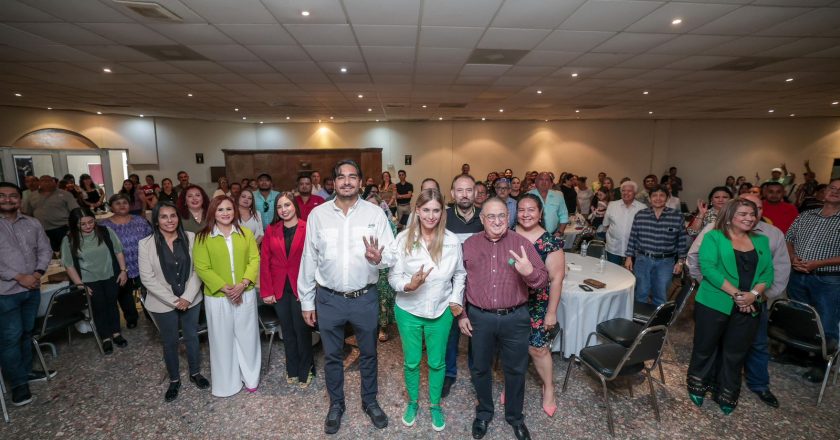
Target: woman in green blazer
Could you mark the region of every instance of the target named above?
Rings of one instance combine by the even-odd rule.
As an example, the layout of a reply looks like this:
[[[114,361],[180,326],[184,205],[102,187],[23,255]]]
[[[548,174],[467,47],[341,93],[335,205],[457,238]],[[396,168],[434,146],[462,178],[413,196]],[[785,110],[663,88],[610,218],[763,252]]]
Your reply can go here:
[[[696,297],[694,345],[688,370],[687,385],[690,398],[697,406],[701,406],[707,392],[711,391],[714,399],[725,414],[730,414],[736,407],[740,389],[742,368],[759,323],[759,303],[764,301],[764,290],[773,283],[773,270],[772,257],[767,237],[750,232],[758,222],[756,205],[749,200],[737,199],[727,203],[720,214],[713,230],[706,234],[699,251],[699,262],[703,278]]]
[[[210,202],[205,220],[206,226],[197,234],[193,254],[195,272],[204,284],[205,305],[209,335],[212,394],[219,397],[226,397],[238,393],[244,385],[249,392],[256,391],[259,380],[261,354],[259,340],[257,316],[257,301],[254,282],[259,270],[260,256],[253,234],[250,230],[239,226],[238,211],[230,197],[222,195],[215,198]]]

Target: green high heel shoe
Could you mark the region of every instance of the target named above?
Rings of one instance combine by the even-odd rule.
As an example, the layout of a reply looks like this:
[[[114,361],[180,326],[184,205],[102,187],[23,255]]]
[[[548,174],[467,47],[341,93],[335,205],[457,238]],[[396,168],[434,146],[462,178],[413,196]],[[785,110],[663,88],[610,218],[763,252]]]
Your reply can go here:
[[[719,405],[721,410],[725,415],[729,415],[733,412],[735,408],[731,406],[723,404],[721,404]]]
[[[704,402],[704,396],[692,394],[693,393],[689,393],[689,396],[692,402],[698,407],[702,407],[702,406]]]

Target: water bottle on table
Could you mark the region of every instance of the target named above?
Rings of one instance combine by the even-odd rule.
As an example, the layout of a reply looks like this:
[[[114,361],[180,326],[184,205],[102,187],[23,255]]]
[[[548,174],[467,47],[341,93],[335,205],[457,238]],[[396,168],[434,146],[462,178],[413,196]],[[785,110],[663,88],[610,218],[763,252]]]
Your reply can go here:
[[[589,241],[584,241],[582,245],[581,246],[580,255],[586,258],[589,245]]]

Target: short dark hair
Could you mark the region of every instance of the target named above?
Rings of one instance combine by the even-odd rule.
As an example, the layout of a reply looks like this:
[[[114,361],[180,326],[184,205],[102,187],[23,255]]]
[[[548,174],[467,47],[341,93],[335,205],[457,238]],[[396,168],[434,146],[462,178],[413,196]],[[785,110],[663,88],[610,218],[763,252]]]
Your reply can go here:
[[[468,179],[473,182],[474,185],[476,181],[474,177],[469,174],[459,174],[461,175],[456,175],[452,180],[450,189],[454,188],[454,184],[457,180],[462,179]]]
[[[15,189],[19,196],[22,196],[22,192],[21,188],[17,185],[13,183],[9,182],[0,182],[0,188],[11,188]]]
[[[666,197],[670,197],[670,194],[667,189],[665,185],[655,185],[648,193],[649,196],[656,192],[660,192],[665,193]]]
[[[185,174],[189,175],[188,174],[186,171],[182,170],[181,170],[177,172],[176,176],[180,176],[181,174]]]
[[[297,182],[299,183],[302,179],[310,179],[311,182],[311,174],[302,173],[297,176],[296,181]]]
[[[272,180],[272,176],[267,173],[262,173],[258,175],[256,180],[258,180],[264,178],[268,179],[270,181]]]
[[[399,170],[398,170],[397,174],[401,173],[406,174],[407,174],[405,170],[401,169]]]
[[[782,183],[775,181],[770,181],[762,183],[760,187],[762,191],[768,187],[774,186],[778,186],[784,188],[784,186]]]
[[[717,186],[713,188],[712,189],[708,195],[708,201],[711,202],[712,198],[716,192],[724,192],[729,195],[729,196],[731,200],[734,196],[730,190],[730,189],[725,186]]]
[[[154,176],[150,174],[148,174],[144,177],[146,178],[150,178],[150,176],[153,180],[154,178]]]
[[[339,169],[341,166],[348,165],[352,166],[356,169],[359,179],[363,181],[363,174],[361,168],[358,163],[351,159],[345,159],[337,162],[333,170],[333,177],[339,176]]]
[[[648,174],[650,175],[645,176],[643,180],[651,179],[651,178],[657,181],[659,181],[658,180],[657,176],[653,174]]]
[[[131,204],[131,199],[130,201],[129,196],[124,193],[116,193],[109,198],[107,203],[109,207],[113,205],[116,201],[121,200],[123,200]]]

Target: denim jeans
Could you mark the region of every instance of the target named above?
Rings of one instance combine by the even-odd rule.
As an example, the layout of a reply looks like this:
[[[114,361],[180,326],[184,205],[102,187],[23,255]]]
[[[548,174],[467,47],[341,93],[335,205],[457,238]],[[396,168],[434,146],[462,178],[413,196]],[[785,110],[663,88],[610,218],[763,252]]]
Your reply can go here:
[[[818,313],[827,339],[837,341],[840,336],[840,298],[840,276],[824,276],[812,274],[808,274],[792,271],[787,288],[787,292],[790,299],[806,303],[814,307]]]
[[[667,291],[672,279],[675,261],[671,258],[655,259],[642,255],[637,255],[634,262],[633,271],[636,277],[635,294],[635,302],[648,303],[649,296],[653,305],[657,306],[662,304],[667,301]]]
[[[766,302],[760,305],[759,322],[755,337],[749,352],[748,352],[744,367],[747,386],[751,391],[758,392],[768,391],[770,381],[768,367],[770,357],[768,343],[768,318],[767,305]]]
[[[34,323],[40,302],[40,289],[35,289],[8,295],[0,295],[0,365],[3,369],[3,373],[12,388],[28,383],[28,376],[32,367],[33,352],[32,339]]]

